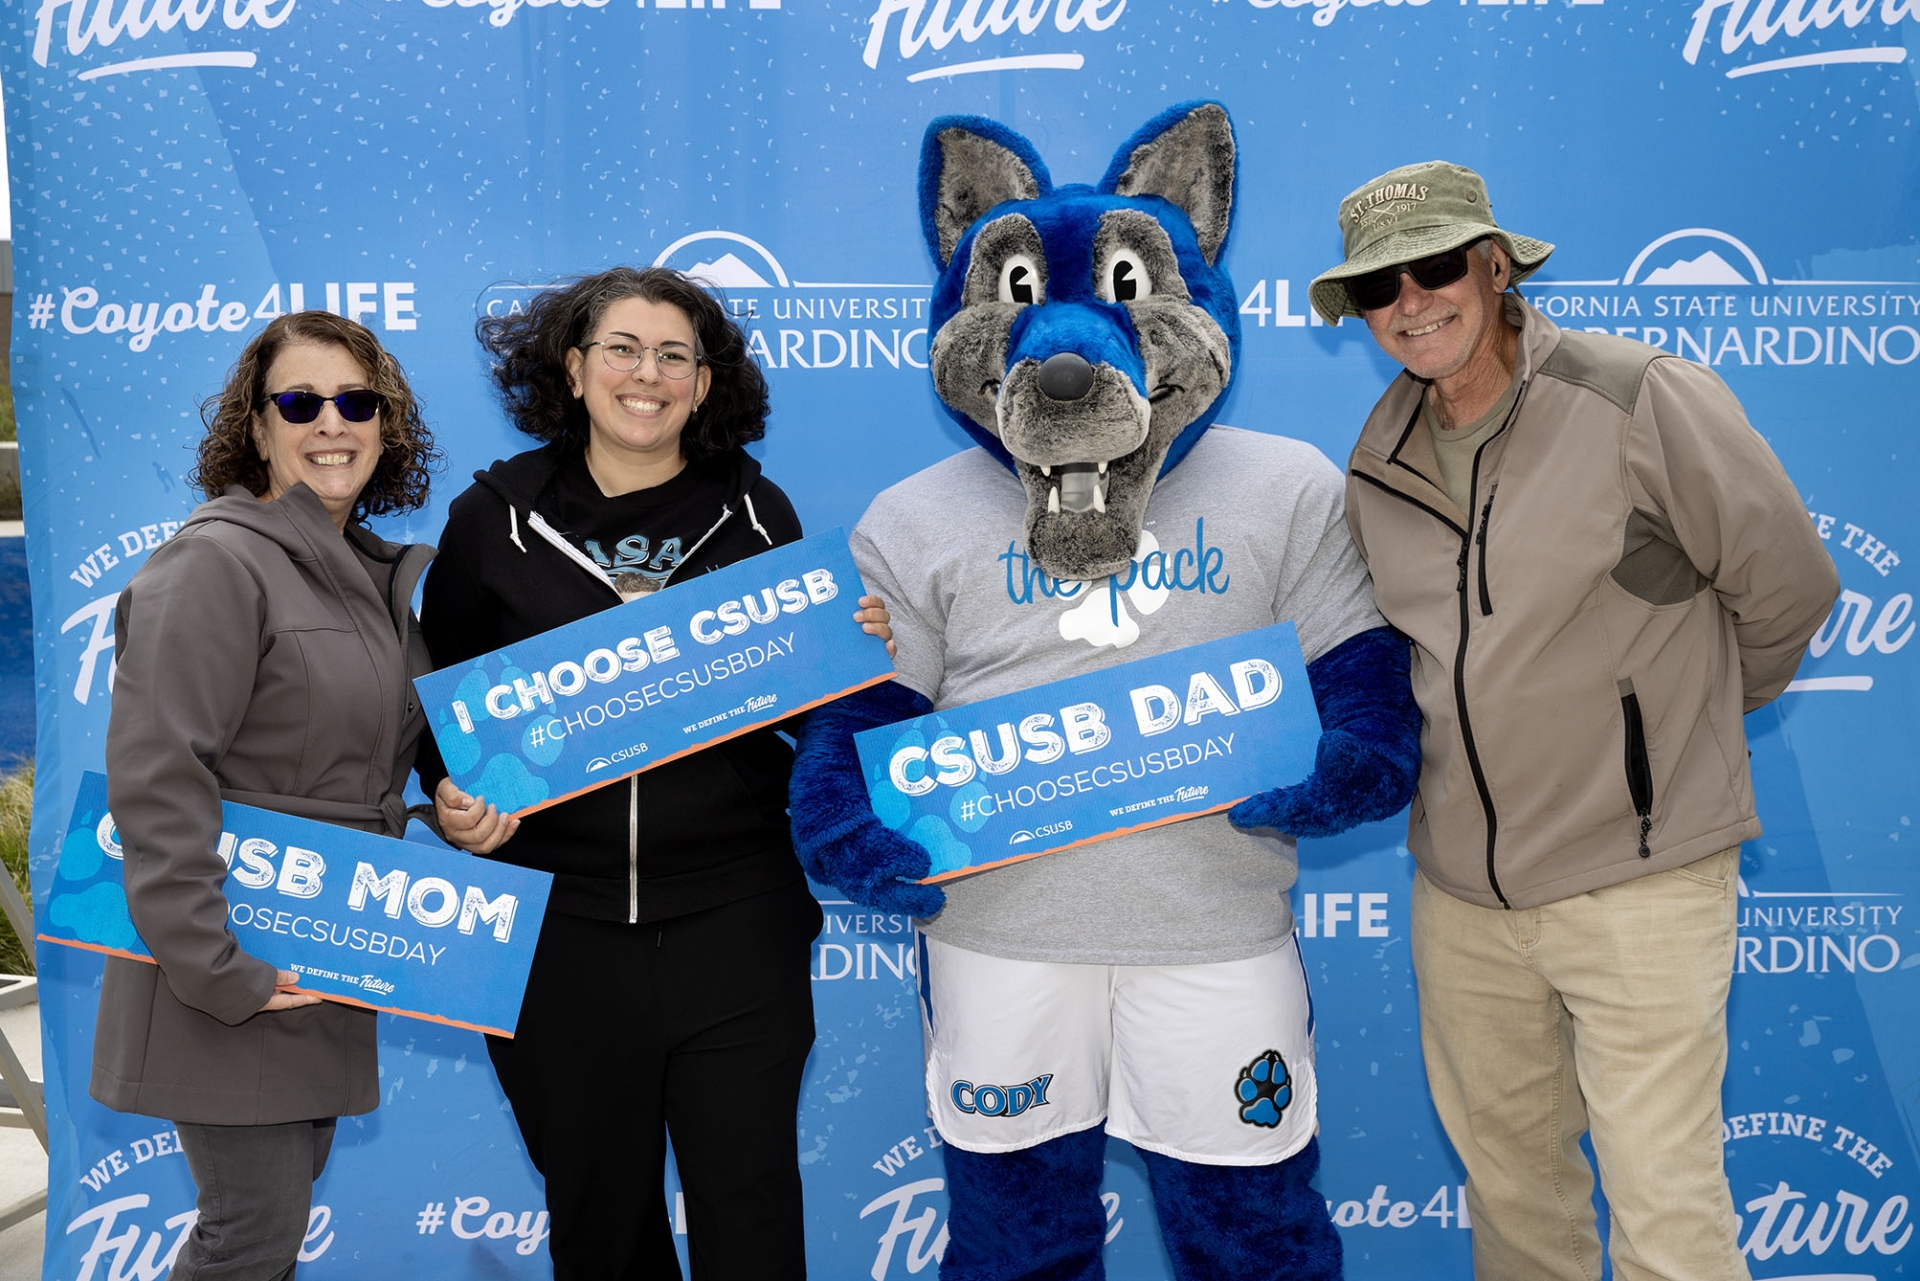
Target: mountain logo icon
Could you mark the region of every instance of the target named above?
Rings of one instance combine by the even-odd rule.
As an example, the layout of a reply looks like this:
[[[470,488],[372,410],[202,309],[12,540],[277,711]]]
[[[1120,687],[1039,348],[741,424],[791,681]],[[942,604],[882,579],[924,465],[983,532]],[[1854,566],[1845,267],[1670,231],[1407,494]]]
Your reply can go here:
[[[764,245],[742,234],[719,229],[713,229],[683,236],[669,245],[655,258],[653,265],[673,268],[716,287],[724,289],[757,289],[790,287],[793,283],[778,260]]]

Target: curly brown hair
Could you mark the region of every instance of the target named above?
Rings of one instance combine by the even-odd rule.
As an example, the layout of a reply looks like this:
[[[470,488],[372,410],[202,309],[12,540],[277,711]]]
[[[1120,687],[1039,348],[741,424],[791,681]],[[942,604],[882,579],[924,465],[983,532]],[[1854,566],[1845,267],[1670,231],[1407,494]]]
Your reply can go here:
[[[745,335],[707,288],[682,273],[663,267],[636,268],[620,266],[596,274],[565,278],[537,294],[522,314],[482,317],[475,328],[478,341],[494,357],[493,379],[509,419],[521,432],[537,440],[585,443],[589,430],[588,414],[570,389],[566,355],[588,340],[610,304],[633,297],[676,307],[688,317],[695,331],[698,359],[713,372],[708,396],[681,433],[681,455],[695,465],[764,436],[769,407],[766,380],[747,351]]]
[[[318,309],[278,316],[247,344],[229,374],[223,390],[202,403],[200,410],[206,429],[187,479],[190,485],[207,497],[216,497],[236,482],[257,496],[269,491],[269,469],[254,443],[253,425],[266,406],[266,376],[284,347],[301,342],[330,344],[343,349],[368,373],[368,386],[386,399],[380,414],[381,455],[352,512],[353,520],[417,510],[427,502],[430,476],[443,461],[401,367],[372,332],[356,322]]]

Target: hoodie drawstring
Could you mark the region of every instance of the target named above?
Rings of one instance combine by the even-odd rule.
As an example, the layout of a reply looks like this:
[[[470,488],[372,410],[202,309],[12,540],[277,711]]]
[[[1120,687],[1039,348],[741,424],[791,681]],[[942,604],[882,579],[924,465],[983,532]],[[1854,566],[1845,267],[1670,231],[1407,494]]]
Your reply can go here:
[[[517,508],[509,503],[510,527],[510,539],[514,544],[524,554],[526,549],[520,538],[518,531]]]
[[[742,494],[752,528],[758,532],[771,549],[773,543],[769,533],[759,522],[749,494]]]

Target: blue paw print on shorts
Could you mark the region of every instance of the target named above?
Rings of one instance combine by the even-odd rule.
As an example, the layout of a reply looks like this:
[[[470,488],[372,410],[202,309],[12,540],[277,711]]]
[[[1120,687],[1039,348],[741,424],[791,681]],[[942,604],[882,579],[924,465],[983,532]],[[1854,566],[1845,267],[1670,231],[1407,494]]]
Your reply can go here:
[[[1268,1128],[1277,1127],[1291,1101],[1291,1086],[1289,1072],[1279,1051],[1268,1050],[1240,1071],[1235,1094],[1243,1105],[1240,1110],[1240,1119],[1245,1123]]]

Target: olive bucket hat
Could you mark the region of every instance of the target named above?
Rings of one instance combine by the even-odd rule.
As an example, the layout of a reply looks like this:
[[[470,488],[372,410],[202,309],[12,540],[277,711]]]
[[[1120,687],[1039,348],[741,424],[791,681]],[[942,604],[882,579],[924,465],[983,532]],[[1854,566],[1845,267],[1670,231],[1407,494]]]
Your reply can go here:
[[[1362,315],[1351,303],[1345,284],[1348,279],[1388,266],[1418,260],[1486,237],[1503,245],[1513,263],[1510,284],[1519,284],[1543,264],[1555,246],[1509,232],[1496,226],[1483,179],[1473,170],[1440,160],[1399,167],[1361,186],[1342,200],[1337,218],[1343,232],[1346,261],[1314,279],[1309,287],[1312,306],[1331,325],[1342,317]]]

